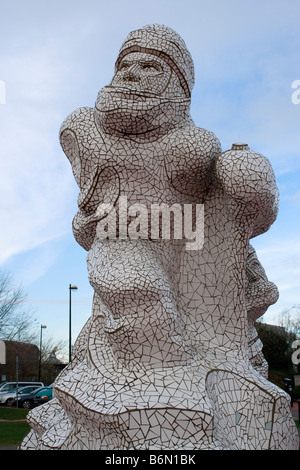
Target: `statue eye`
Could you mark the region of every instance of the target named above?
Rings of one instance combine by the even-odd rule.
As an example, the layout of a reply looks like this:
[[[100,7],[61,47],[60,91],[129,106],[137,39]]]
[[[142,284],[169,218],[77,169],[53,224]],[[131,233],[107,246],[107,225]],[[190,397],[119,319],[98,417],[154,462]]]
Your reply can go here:
[[[250,262],[249,266],[252,271],[256,272],[261,271],[261,264],[256,260],[252,260],[254,261]]]
[[[129,63],[127,62],[122,62],[119,67],[118,69],[119,71],[128,69],[129,67]]]
[[[160,66],[153,63],[145,63],[141,65],[141,67],[143,70],[154,71],[160,71]]]

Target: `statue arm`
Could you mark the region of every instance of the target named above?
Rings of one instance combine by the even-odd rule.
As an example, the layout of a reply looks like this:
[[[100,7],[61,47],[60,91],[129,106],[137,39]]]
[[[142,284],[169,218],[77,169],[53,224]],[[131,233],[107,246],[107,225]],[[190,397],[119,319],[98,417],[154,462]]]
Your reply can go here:
[[[97,175],[97,167],[90,176],[86,174],[86,160],[93,157],[92,152],[86,152],[86,138],[97,135],[95,129],[93,108],[83,107],[77,109],[69,115],[61,125],[59,136],[61,146],[71,165],[74,177],[80,189],[78,200],[79,209],[73,220],[72,228],[74,236],[77,241],[84,249],[89,250],[95,236],[96,224],[98,220],[94,213],[85,210],[86,203],[91,197],[91,193],[94,188]]]
[[[278,212],[278,190],[273,170],[267,158],[260,154],[249,150],[247,146],[239,150],[235,150],[234,145],[232,150],[224,152],[216,159],[216,174],[219,181],[222,185],[225,192],[235,203],[239,208],[239,213],[241,217],[248,218],[254,220],[253,237],[266,231],[275,220]]]
[[[86,128],[94,124],[93,119],[93,112],[92,108],[84,107],[76,110],[69,115],[64,121],[61,126],[59,134],[60,142],[61,146],[71,165],[75,180],[81,189],[82,184],[82,166],[83,161],[82,142]]]

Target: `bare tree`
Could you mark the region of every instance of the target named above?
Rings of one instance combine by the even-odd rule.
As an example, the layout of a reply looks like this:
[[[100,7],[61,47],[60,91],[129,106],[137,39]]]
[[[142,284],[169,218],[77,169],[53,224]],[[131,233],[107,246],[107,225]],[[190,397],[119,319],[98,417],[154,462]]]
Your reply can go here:
[[[49,361],[49,357],[50,359],[53,354],[57,357],[57,359],[64,363],[68,363],[67,353],[67,349],[68,341],[66,340],[55,340],[52,338],[48,338],[43,341],[42,352],[42,361],[45,362]]]
[[[21,286],[15,286],[12,276],[4,271],[0,271],[0,338],[7,340],[14,340],[26,342],[37,342],[37,332],[36,321],[30,307],[25,307],[26,295]]]
[[[298,305],[294,305],[293,307],[283,310],[279,315],[279,325],[283,327],[287,331],[294,334],[295,336],[299,338],[300,336],[300,306]]]
[[[40,348],[39,324],[35,318],[31,306],[26,306],[26,295],[22,287],[16,286],[12,276],[6,272],[0,270],[0,339],[11,341],[18,341],[35,344]],[[43,341],[42,354],[42,361],[46,362],[53,351],[55,350],[55,354],[65,363],[66,357],[67,341],[61,340],[55,340],[52,338],[47,338]]]

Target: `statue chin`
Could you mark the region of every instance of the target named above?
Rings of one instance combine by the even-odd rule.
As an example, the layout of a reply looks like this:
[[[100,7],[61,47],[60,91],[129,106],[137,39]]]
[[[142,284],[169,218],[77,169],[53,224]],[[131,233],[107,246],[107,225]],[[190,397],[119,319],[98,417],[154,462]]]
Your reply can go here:
[[[189,107],[190,103],[187,100],[178,98],[173,100],[150,93],[133,91],[121,88],[109,87],[105,87],[99,92],[95,106],[95,120],[98,127],[108,134],[113,134],[125,136],[133,136],[141,139],[145,136],[146,138],[153,137],[158,138],[180,125],[189,118]]]

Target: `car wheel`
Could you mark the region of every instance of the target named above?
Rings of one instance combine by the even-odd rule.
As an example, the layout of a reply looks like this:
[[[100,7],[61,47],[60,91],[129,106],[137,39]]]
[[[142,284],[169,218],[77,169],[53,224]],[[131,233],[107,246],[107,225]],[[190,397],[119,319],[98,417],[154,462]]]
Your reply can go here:
[[[6,401],[6,406],[7,406],[11,407],[13,403],[13,401],[14,400],[10,399]]]
[[[29,400],[25,400],[22,405],[23,408],[26,409],[30,409],[31,407],[31,402]]]

